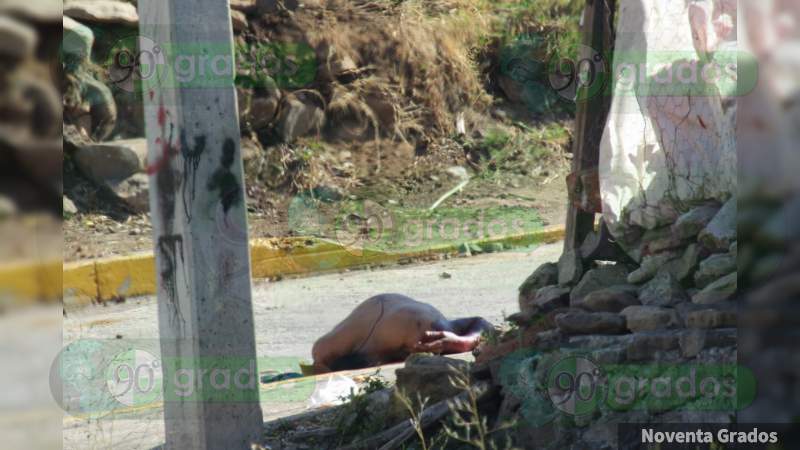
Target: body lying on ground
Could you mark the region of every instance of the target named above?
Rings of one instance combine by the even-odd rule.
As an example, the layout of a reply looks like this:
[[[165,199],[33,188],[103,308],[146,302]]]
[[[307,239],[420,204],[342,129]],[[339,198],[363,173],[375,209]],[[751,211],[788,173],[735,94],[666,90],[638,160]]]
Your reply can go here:
[[[364,368],[402,361],[411,353],[426,352],[441,354],[452,354],[470,351],[478,345],[482,332],[494,329],[492,325],[481,317],[473,317],[449,320],[434,307],[400,294],[386,293],[369,298],[356,307],[351,314],[329,332],[317,340],[312,349],[315,374]]]

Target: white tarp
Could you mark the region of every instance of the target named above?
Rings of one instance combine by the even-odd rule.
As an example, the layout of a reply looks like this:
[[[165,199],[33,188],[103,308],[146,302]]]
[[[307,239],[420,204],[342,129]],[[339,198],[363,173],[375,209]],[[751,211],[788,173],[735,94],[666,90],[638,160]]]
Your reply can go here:
[[[631,226],[651,229],[671,223],[681,211],[698,202],[710,199],[724,200],[735,194],[737,186],[737,164],[735,130],[736,110],[734,96],[737,89],[736,26],[736,0],[708,0],[696,1],[670,0],[621,0],[612,73],[613,98],[609,117],[601,143],[599,171],[603,214],[613,234],[622,237]]]

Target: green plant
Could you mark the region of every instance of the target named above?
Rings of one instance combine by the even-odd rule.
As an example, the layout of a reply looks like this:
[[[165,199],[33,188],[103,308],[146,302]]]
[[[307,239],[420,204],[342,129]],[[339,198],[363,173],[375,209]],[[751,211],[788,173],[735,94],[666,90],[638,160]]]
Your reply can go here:
[[[367,376],[358,392],[352,390],[349,394],[340,398],[346,402],[344,407],[336,416],[334,423],[339,438],[337,447],[347,442],[351,442],[376,433],[383,429],[385,425],[385,417],[381,414],[376,414],[369,412],[370,400],[370,395],[389,387],[389,383],[379,376],[379,370],[373,375]]]
[[[482,450],[517,450],[512,444],[510,436],[506,434],[501,446],[492,435],[511,428],[515,425],[511,422],[501,423],[493,428],[489,427],[487,417],[481,414],[478,405],[478,394],[472,383],[469,373],[453,368],[453,374],[448,380],[452,386],[462,390],[466,393],[466,399],[454,401],[451,408],[454,413],[451,417],[451,425],[443,424],[443,429],[446,435],[452,439]]]
[[[398,399],[409,413],[411,418],[410,417],[411,423],[419,440],[422,450],[428,450],[428,445],[426,441],[422,427],[421,418],[422,413],[427,405],[429,398],[427,397],[422,399],[418,392],[416,404],[419,407],[415,407],[415,403],[410,400],[406,392],[399,389],[396,394]]]

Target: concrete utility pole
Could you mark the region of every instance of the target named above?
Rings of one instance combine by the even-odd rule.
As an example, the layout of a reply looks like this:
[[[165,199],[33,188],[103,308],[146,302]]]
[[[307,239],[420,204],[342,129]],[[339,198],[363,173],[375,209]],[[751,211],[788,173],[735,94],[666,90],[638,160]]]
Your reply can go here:
[[[260,441],[262,427],[250,283],[250,267],[237,103],[233,80],[235,69],[229,2],[217,0],[139,0],[142,86],[149,151],[150,199],[157,267],[159,316],[167,448],[194,449],[249,449],[251,443]]]

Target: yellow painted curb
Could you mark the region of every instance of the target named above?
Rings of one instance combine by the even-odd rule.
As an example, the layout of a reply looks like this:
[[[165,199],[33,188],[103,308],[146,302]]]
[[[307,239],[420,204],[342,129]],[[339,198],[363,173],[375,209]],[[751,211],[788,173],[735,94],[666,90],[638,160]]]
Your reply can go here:
[[[67,306],[77,306],[138,296],[155,294],[157,289],[154,257],[152,253],[140,253],[132,255],[63,264],[59,261],[0,267],[0,294],[0,298],[12,298],[15,304],[24,304],[44,300],[63,300]],[[459,245],[444,244],[419,250],[400,252],[369,250],[347,247],[333,241],[316,238],[293,237],[289,238],[255,239],[250,244],[252,274],[254,279],[315,273],[374,264],[390,263],[424,256],[459,252]],[[538,243],[552,243],[564,239],[565,230],[562,225],[533,232],[491,238],[470,242],[481,246],[500,244],[510,248],[527,246]]]

